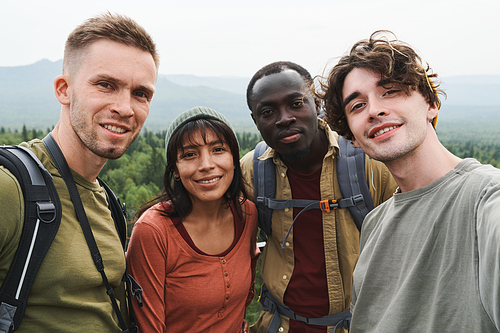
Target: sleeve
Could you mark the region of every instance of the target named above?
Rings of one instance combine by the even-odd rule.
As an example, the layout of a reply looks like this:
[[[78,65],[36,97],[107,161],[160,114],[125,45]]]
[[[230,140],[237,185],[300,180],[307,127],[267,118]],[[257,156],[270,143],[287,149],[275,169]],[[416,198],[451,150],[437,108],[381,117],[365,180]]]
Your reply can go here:
[[[166,266],[167,250],[166,237],[153,225],[147,222],[156,215],[150,213],[151,209],[145,212],[134,226],[127,252],[127,263],[130,273],[136,280],[143,289],[143,306],[139,307],[136,301],[131,303],[133,307],[140,332],[147,333],[157,333],[166,332],[165,317],[165,286]],[[163,218],[159,216],[156,218]]]
[[[479,287],[480,297],[484,306],[485,310],[498,330],[500,331],[500,185],[496,185],[488,190],[480,202],[477,209],[477,232],[478,244],[479,266]]]
[[[373,203],[375,207],[379,205],[387,200],[392,197],[396,190],[398,186],[387,167],[381,162],[375,160],[371,158],[367,155],[365,155],[365,166],[366,178],[368,183],[369,189],[373,199]]]
[[[253,187],[254,183],[253,170],[253,158],[255,150],[252,150],[243,156],[240,160],[240,165],[245,182],[245,188],[247,192],[248,199],[253,202],[254,202],[254,191]]]
[[[246,302],[245,307],[248,307],[251,303],[255,296],[255,289],[256,269],[258,260],[260,256],[260,250],[257,246],[257,234],[258,226],[257,215],[257,211],[254,204],[247,200],[245,204],[247,207],[246,211],[248,215],[249,221],[252,227],[251,236],[250,242],[251,242],[250,250],[251,260],[252,281],[249,292]]]

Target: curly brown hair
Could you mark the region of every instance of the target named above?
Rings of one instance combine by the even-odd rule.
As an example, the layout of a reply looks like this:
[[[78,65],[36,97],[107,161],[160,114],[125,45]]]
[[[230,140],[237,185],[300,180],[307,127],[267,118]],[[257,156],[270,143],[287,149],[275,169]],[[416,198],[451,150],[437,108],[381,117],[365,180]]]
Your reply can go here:
[[[345,78],[354,68],[365,68],[380,74],[382,80],[390,84],[397,84],[408,96],[414,91],[419,91],[430,105],[436,104],[440,106],[439,94],[444,94],[436,80],[438,74],[432,73],[429,65],[424,66],[418,54],[407,44],[396,39],[392,40],[386,37],[386,33],[395,36],[391,31],[380,30],[373,33],[368,40],[361,40],[352,47],[349,54],[342,57],[339,61],[331,70],[327,77],[320,81],[320,89],[315,95],[323,100],[325,111],[325,119],[332,129],[348,139],[352,139],[352,133],[349,128],[343,106],[343,100],[342,91]]]

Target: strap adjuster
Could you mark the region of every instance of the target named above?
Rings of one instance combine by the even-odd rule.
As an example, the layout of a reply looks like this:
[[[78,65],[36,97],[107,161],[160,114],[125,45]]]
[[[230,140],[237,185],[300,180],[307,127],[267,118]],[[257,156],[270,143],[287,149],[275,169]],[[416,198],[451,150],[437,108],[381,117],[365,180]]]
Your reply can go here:
[[[299,315],[295,313],[293,313],[295,318],[292,318],[292,319],[303,322],[307,324],[309,324],[309,318]]]
[[[332,209],[336,209],[339,207],[339,203],[338,205],[337,200],[323,200],[319,202],[320,206],[320,210],[328,213],[331,211],[331,207]]]
[[[359,205],[358,204],[363,202],[364,200],[364,198],[362,194],[358,194],[354,196],[353,195],[352,199],[355,205]]]

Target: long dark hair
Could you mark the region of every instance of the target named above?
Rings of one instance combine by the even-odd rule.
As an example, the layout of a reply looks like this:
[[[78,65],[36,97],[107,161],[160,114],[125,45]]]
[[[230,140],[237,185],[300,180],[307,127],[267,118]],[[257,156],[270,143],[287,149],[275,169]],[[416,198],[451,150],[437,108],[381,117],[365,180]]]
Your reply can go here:
[[[171,137],[168,143],[167,152],[168,156],[163,181],[164,188],[161,194],[155,198],[142,205],[135,215],[135,221],[148,209],[160,202],[166,202],[171,201],[172,204],[167,208],[163,205],[160,209],[162,215],[169,217],[181,217],[181,219],[191,213],[193,206],[189,193],[184,186],[181,181],[175,181],[174,174],[176,167],[178,152],[183,150],[183,144],[182,139],[185,137],[191,142],[196,132],[199,132],[205,143],[209,132],[214,133],[218,139],[227,144],[233,157],[233,163],[235,167],[233,179],[227,191],[223,197],[226,204],[235,203],[235,207],[241,219],[242,215],[241,205],[248,198],[244,186],[244,180],[239,162],[239,147],[237,139],[233,131],[225,124],[217,120],[209,118],[199,118],[188,122],[183,125],[176,130]]]

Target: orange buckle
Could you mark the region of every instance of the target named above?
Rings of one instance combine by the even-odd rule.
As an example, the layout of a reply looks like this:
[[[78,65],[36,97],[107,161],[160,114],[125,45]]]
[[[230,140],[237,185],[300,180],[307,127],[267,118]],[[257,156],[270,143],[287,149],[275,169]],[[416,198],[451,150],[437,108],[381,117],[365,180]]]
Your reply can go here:
[[[322,211],[326,211],[328,214],[330,211],[330,206],[328,201],[330,200],[323,200],[321,201],[320,202],[320,208]]]

